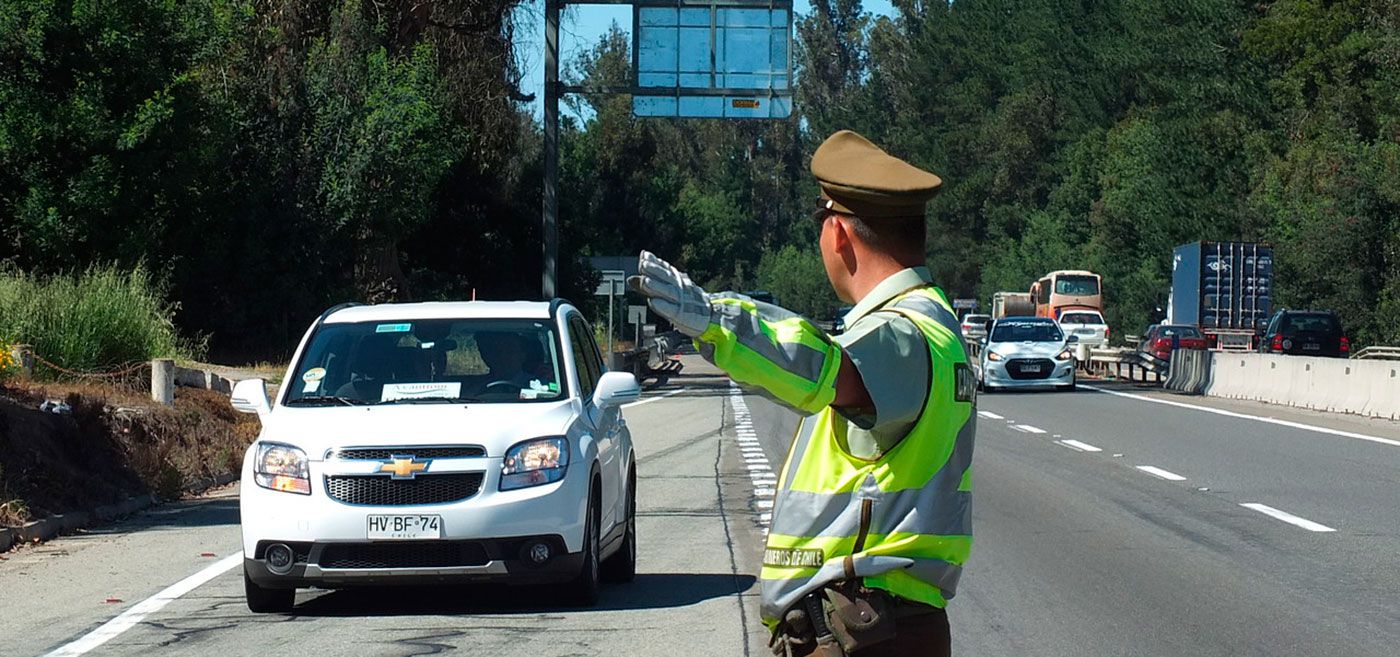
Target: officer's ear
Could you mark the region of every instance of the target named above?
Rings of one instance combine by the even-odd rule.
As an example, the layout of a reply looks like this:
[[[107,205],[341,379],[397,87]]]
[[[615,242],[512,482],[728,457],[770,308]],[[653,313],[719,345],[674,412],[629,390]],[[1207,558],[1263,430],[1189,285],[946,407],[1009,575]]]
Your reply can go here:
[[[853,252],[854,228],[850,222],[852,218],[839,214],[834,214],[829,222],[830,237],[833,250],[837,253],[845,256]]]

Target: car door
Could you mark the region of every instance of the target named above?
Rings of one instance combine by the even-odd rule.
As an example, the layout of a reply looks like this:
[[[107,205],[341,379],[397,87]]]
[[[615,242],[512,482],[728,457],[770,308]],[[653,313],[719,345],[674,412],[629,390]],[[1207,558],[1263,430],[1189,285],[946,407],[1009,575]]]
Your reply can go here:
[[[602,365],[596,342],[588,325],[579,315],[572,315],[570,322],[570,332],[576,368],[580,379],[580,394],[583,407],[582,416],[597,447],[601,479],[601,527],[605,534],[618,520],[616,509],[619,494],[618,473],[618,410],[605,411],[597,407],[593,400],[594,391],[602,372]]]

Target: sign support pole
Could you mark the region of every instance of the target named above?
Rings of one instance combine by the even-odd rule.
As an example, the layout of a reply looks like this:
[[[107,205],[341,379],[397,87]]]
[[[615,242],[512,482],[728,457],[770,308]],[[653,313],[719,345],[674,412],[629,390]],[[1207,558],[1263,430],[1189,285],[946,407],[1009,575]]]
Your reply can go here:
[[[545,43],[543,105],[544,157],[543,216],[542,220],[543,244],[542,297],[546,301],[557,297],[558,215],[557,185],[558,181],[558,134],[559,124],[558,111],[560,87],[558,54],[559,46],[559,25],[562,0],[545,0]]]

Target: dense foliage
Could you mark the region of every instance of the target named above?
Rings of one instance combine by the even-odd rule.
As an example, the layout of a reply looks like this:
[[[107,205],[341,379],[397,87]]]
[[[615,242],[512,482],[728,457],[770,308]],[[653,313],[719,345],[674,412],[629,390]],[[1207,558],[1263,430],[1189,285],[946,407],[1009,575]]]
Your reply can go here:
[[[561,130],[561,215],[565,295],[591,302],[583,257],[654,249],[712,288],[769,289],[797,310],[826,318],[838,303],[823,287],[813,228],[805,219],[816,192],[804,168],[814,146],[835,128],[852,127],[948,181],[929,211],[929,261],[941,285],[958,297],[1021,289],[1050,269],[1085,268],[1104,273],[1110,322],[1131,333],[1160,316],[1168,289],[1172,246],[1197,240],[1256,239],[1276,246],[1276,306],[1336,308],[1359,344],[1400,341],[1400,157],[1400,4],[1392,0],[895,0],[894,16],[872,16],[855,0],[815,0],[797,25],[798,117],[781,123],[633,119],[625,96],[570,96],[577,116]],[[515,0],[125,0],[0,0],[0,262],[36,274],[81,270],[92,263],[148,264],[168,286],[186,332],[210,335],[215,353],[267,357],[287,348],[318,310],[340,299],[528,298],[538,291],[540,135],[522,94],[513,57]],[[606,85],[627,81],[628,37],[614,31],[570,66],[573,82]]]

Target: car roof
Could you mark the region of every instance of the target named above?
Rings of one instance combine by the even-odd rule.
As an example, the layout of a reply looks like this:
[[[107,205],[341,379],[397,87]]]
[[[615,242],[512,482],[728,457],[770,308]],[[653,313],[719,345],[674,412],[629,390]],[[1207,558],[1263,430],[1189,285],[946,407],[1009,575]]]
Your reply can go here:
[[[514,301],[455,301],[361,305],[345,307],[330,312],[324,319],[324,323],[345,323],[421,319],[549,319],[556,304],[549,302]]]
[[[1056,321],[1050,318],[1035,316],[1007,316],[996,320],[999,322],[1014,322],[1037,323],[1054,323]]]

